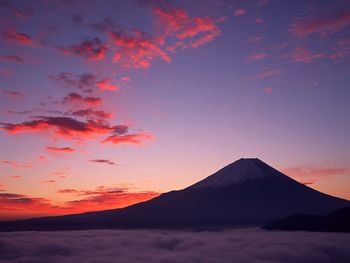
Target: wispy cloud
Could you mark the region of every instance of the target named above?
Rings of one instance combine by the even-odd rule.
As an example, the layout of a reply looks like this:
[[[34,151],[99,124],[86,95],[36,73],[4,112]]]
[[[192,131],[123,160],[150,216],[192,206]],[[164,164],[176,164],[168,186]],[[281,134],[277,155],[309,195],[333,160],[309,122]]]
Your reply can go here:
[[[90,160],[90,162],[99,163],[111,165],[115,165],[115,162],[112,161],[107,159],[92,159],[94,160]]]
[[[2,35],[5,41],[6,41],[19,44],[24,45],[30,46],[33,45],[33,41],[31,37],[29,35],[22,33],[18,32],[16,28],[12,27],[5,29],[2,33]]]
[[[75,149],[68,147],[60,147],[46,146],[45,149],[51,152],[57,152],[66,153],[70,153],[75,151]]]
[[[338,31],[350,25],[350,10],[346,10],[331,15],[317,18],[313,20],[303,22],[303,21],[293,24],[290,28],[290,32],[294,33],[297,37],[303,37],[307,36],[312,33],[329,32],[333,32]]]
[[[253,79],[257,80],[269,78],[273,76],[279,75],[283,72],[281,70],[277,69],[268,69],[266,70],[265,70],[256,75]]]

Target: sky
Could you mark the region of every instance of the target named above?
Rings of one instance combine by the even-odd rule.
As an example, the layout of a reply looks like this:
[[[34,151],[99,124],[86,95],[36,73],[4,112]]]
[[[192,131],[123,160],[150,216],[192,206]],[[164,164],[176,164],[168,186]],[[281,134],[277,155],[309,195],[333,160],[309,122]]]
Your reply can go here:
[[[279,0],[182,1],[144,0],[104,1],[100,0],[12,1],[0,0],[0,220],[84,212],[122,207],[155,197],[161,193],[186,187],[206,177],[226,165],[242,157],[257,157],[296,180],[320,191],[350,200],[350,102],[350,0],[295,1]]]

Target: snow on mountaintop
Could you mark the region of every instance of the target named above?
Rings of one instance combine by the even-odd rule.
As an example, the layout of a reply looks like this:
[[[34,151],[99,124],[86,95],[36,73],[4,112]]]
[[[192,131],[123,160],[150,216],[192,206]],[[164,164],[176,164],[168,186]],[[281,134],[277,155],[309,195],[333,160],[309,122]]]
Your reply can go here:
[[[242,158],[226,166],[212,175],[208,177],[189,187],[190,188],[222,187],[227,186],[234,184],[252,180],[258,180],[273,176],[274,177],[280,177],[284,175],[282,174],[268,165],[257,158]]]

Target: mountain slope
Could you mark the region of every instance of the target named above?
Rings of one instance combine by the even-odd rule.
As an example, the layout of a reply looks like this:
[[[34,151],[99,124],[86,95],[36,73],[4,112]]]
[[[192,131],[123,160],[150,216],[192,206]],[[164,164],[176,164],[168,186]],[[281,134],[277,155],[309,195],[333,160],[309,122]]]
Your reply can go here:
[[[240,159],[201,181],[185,189],[166,193],[151,200],[122,209],[118,209],[55,217],[50,217],[0,223],[0,231],[23,230],[48,230],[71,229],[144,227],[173,227],[219,225],[260,225],[297,213],[305,213],[322,215],[343,207],[350,205],[348,201],[324,194],[297,182],[257,159]]]
[[[346,207],[335,211],[326,216],[318,215],[310,215],[302,214],[292,215],[287,217],[283,219],[278,220],[267,225],[262,227],[269,230],[277,230],[300,231],[300,230],[307,231],[332,232],[343,232],[350,233],[350,207]]]

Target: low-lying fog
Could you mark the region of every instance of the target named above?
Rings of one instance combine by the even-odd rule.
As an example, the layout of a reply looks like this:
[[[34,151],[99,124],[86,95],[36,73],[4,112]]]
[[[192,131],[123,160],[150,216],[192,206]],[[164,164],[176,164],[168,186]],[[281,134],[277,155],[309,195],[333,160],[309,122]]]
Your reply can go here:
[[[247,228],[210,232],[206,231],[200,232],[159,230],[100,230],[48,232],[22,232],[0,233],[0,262],[33,262],[38,263],[43,262],[47,263],[52,262],[119,262],[126,263],[153,262],[172,263],[203,262],[207,263],[244,262],[319,262],[350,262],[350,234],[332,233],[286,232],[270,232],[257,228]]]

